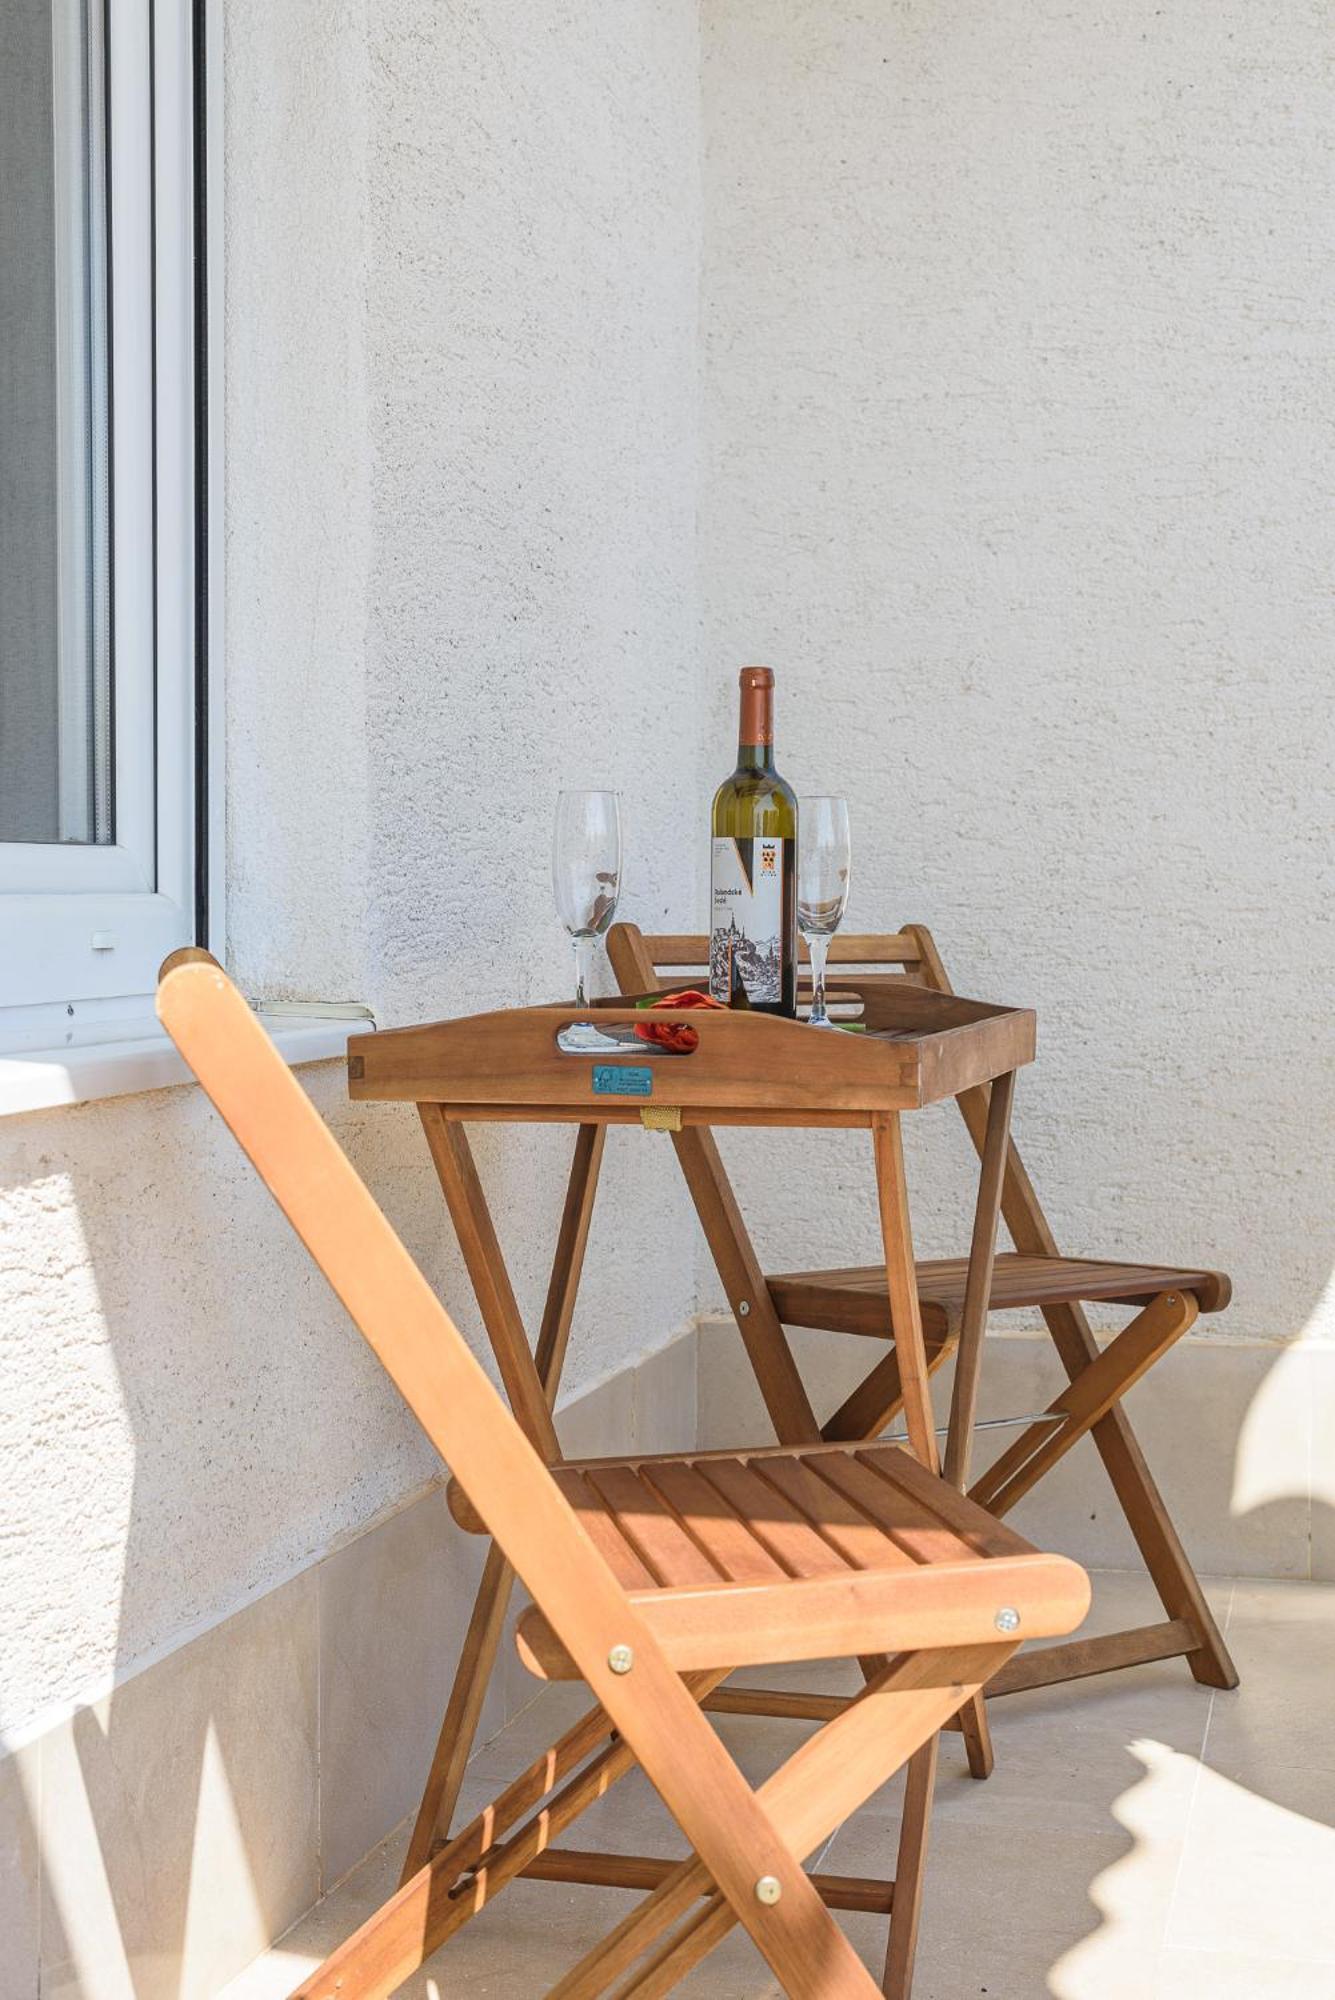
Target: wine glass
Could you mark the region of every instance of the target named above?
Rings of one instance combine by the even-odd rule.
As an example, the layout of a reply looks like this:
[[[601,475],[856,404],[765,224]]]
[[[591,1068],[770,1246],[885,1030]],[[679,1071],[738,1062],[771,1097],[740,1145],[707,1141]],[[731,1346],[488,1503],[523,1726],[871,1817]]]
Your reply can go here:
[[[573,941],[576,971],[576,1005],[587,1005],[594,941],[604,935],[616,914],[622,864],[622,836],[618,793],[602,790],[563,791],[558,800],[554,831],[552,865],[554,897],[558,913]]]
[[[836,796],[803,797],[799,803],[798,881],[797,892],[798,927],[810,953],[813,987],[809,1025],[826,1029],[834,1026],[826,1010],[825,971],[828,945],[844,916],[849,888],[851,861],[849,821],[846,799]]]

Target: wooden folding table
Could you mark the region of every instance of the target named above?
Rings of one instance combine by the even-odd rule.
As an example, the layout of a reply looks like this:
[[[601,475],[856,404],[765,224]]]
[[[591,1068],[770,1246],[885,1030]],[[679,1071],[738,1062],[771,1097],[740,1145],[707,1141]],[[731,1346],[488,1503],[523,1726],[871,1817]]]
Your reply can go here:
[[[513,1009],[357,1038],[349,1053],[349,1091],[354,1100],[415,1102],[513,1413],[541,1455],[554,1465],[562,1456],[551,1416],[567,1348],[608,1126],[628,1124],[671,1135],[780,1442],[820,1443],[821,1432],[719,1161],[711,1126],[864,1128],[871,1133],[885,1259],[909,1444],[925,1468],[940,1471],[919,1308],[900,1116],[995,1079],[980,1174],[948,1454],[948,1477],[965,1488],[977,1357],[984,1332],[1015,1070],[1034,1059],[1034,1013],[889,982],[865,995],[862,1032],[826,1031],[759,1014],[642,1008],[632,999],[597,1001],[580,1017],[570,1005]],[[530,1346],[464,1128],[470,1122],[569,1122],[579,1127],[541,1327]],[[485,1567],[404,1866],[406,1881],[446,1842],[506,1616],[514,1575],[493,1545]],[[986,1718],[980,1697],[959,1718],[976,1775],[991,1768]],[[906,1823],[927,1816],[935,1744],[910,1767]],[[688,1027],[697,1045],[688,1053],[671,1051],[637,1033],[649,1025]],[[902,1851],[897,1907],[919,1893]],[[466,1497],[452,1481],[449,1502],[459,1520],[476,1529]],[[570,1031],[595,1022],[603,1046],[584,1051]]]

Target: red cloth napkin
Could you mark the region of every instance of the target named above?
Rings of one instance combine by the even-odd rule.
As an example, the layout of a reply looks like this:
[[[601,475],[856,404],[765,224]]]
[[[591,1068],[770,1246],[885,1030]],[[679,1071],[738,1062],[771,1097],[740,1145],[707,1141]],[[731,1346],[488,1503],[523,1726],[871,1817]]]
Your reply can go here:
[[[686,1023],[637,1023],[635,1029],[637,1037],[675,1052],[689,1053],[698,1046],[698,1032]],[[665,994],[651,1002],[641,1002],[642,1006],[650,1010],[657,1008],[700,1009],[727,1009],[711,995],[695,989],[688,989],[677,993]]]

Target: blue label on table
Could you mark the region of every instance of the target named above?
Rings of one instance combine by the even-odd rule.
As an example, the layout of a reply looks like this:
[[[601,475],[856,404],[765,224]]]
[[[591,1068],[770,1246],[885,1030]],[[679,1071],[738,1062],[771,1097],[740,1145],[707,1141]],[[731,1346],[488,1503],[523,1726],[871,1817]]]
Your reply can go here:
[[[651,1068],[618,1064],[595,1064],[592,1073],[592,1086],[595,1094],[648,1097],[653,1093],[653,1074]]]

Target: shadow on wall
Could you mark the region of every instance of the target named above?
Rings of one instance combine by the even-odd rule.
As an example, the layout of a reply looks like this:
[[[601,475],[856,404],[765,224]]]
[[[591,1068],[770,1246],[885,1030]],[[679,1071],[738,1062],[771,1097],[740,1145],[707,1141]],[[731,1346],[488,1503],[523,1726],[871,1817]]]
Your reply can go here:
[[[26,1533],[30,1622],[45,1628],[29,1654],[17,1629],[3,1649],[21,1690],[27,1660],[68,1661],[73,1684],[108,1679],[113,1689],[0,1764],[0,1932],[0,1997],[28,2000],[39,1990],[71,2000],[204,2000],[314,1902],[322,1889],[321,1700],[316,1555],[439,1475],[440,1466],[199,1091],[187,1090],[23,1120],[11,1181],[16,1196],[37,1187],[66,1239],[35,1274],[48,1336],[44,1378],[27,1385],[20,1414],[34,1447],[23,1461],[43,1498]],[[310,1086],[430,1274],[437,1275],[448,1231],[426,1242],[407,1186],[425,1187],[430,1171],[412,1115],[366,1119],[344,1103],[338,1074]],[[412,1723],[394,1679],[343,1725],[372,1742]],[[467,1589],[480,1560],[475,1544],[441,1534],[441,1609]],[[459,1627],[425,1664],[439,1719]],[[114,1654],[89,1657],[99,1632],[115,1630]],[[375,1826],[376,1799],[345,1802]],[[373,1591],[364,1602],[368,1624],[386,1610]]]
[[[20,1582],[32,1631],[5,1636],[8,1694],[63,1680],[72,1700],[92,1682],[127,1678],[7,1759],[0,1744],[0,1900],[0,2000],[32,2000],[38,1989],[37,1901],[41,1898],[41,1993],[71,2000],[206,2000],[363,1858],[417,1800],[443,1712],[485,1549],[449,1520],[436,1457],[201,1092],[188,1089],[11,1122],[3,1176],[18,1201],[33,1190],[46,1227],[32,1229],[25,1301],[41,1300],[42,1337],[22,1339],[16,1359],[34,1372],[15,1408],[30,1457]],[[416,1117],[409,1108],[349,1105],[340,1067],[303,1072],[305,1085],[422,1268],[480,1350],[485,1345]],[[502,1227],[521,1313],[535,1325],[563,1199],[570,1135],[519,1147],[482,1133],[477,1162]],[[608,1307],[625,1262],[593,1247],[582,1309],[591,1335],[625,1324]],[[483,1715],[483,1737],[532,1696],[532,1684],[506,1648]],[[649,1182],[668,1162],[628,1135],[616,1183],[633,1213]]]

